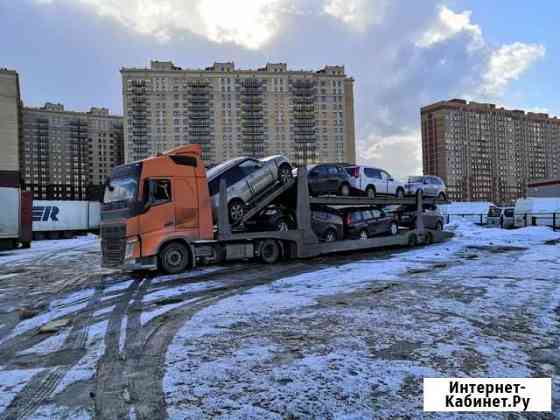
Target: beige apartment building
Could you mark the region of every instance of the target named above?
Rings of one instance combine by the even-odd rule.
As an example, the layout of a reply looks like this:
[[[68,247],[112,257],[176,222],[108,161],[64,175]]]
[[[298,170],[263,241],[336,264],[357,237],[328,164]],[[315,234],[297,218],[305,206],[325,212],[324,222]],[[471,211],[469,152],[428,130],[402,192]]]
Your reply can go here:
[[[34,199],[85,200],[95,200],[100,198],[105,179],[109,176],[113,167],[123,162],[123,126],[122,117],[110,115],[107,108],[93,108],[88,112],[80,112],[66,111],[63,105],[47,103],[43,107],[37,108],[23,107],[23,118],[22,170],[24,186],[27,191],[33,191]]]
[[[20,155],[21,133],[21,103],[18,73],[14,71],[5,69],[0,69],[0,187],[18,187],[20,184]]]
[[[493,104],[470,102],[458,99],[435,103],[421,108],[423,163],[424,173],[440,176],[446,182],[450,199],[458,201],[489,201],[499,204],[506,204],[526,195],[528,182],[537,179],[560,177],[560,119],[541,113],[535,113],[498,108]]]
[[[353,79],[346,76],[343,66],[327,66],[318,71],[288,70],[286,63],[270,64],[256,70],[238,70],[233,63],[217,63],[205,69],[182,69],[169,62],[152,61],[150,68],[121,68],[124,110],[125,160],[129,163],[183,144],[202,144],[204,159],[209,165],[238,156],[246,155],[259,158],[275,154],[285,154],[294,165],[324,161],[338,161],[355,162],[355,145],[353,95]]]

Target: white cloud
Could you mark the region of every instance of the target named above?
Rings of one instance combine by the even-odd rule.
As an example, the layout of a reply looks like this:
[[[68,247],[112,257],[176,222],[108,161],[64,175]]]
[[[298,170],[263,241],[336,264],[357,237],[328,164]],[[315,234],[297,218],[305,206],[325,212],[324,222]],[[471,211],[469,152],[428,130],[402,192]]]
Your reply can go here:
[[[538,44],[528,44],[516,42],[512,44],[504,45],[498,49],[492,52],[488,61],[487,69],[482,78],[482,83],[479,90],[480,94],[486,97],[494,97],[503,94],[509,83],[520,78],[521,75],[534,63],[545,55],[546,51],[545,46]]]
[[[379,136],[373,133],[368,136],[367,141],[360,145],[357,158],[358,162],[373,165],[385,169],[397,179],[405,180],[408,176],[422,173],[421,136],[420,131],[416,129],[411,129],[401,134],[386,136]]]
[[[455,37],[460,34],[467,34],[470,38],[468,49],[472,51],[481,48],[485,44],[480,26],[475,24],[471,23],[471,11],[464,11],[460,13],[456,13],[445,6],[441,6],[439,12],[437,20],[423,33],[421,37],[416,43],[417,46],[427,48],[439,43],[444,42]]]
[[[371,24],[376,24],[381,22],[385,14],[387,6],[386,0],[326,0],[323,8],[323,12],[334,17],[360,31],[364,30]]]
[[[238,0],[232,1],[212,0],[77,0],[81,3],[92,8],[98,15],[112,18],[128,29],[144,35],[151,35],[163,42],[167,42],[183,32],[188,31],[204,37],[211,41],[219,43],[231,42],[249,49],[257,49],[269,42],[279,31],[281,14],[295,11],[290,6],[293,0]],[[35,0],[38,4],[45,3],[63,2],[67,0]]]

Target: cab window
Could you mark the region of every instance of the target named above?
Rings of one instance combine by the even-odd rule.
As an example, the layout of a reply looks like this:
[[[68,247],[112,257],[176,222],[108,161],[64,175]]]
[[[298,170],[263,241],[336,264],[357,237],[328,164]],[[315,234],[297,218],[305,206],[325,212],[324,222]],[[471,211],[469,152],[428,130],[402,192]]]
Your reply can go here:
[[[153,196],[153,200],[154,204],[157,204],[165,202],[171,201],[172,197],[171,185],[171,181],[167,179],[160,179],[154,180],[153,193],[152,191]]]

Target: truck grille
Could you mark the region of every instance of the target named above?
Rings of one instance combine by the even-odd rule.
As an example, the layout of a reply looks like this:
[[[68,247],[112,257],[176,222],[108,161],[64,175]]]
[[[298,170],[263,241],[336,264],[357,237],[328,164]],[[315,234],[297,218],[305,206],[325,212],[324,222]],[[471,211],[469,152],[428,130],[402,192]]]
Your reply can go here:
[[[115,266],[123,263],[126,249],[126,225],[122,224],[116,225],[103,225],[101,228],[101,243],[103,259],[103,266]]]

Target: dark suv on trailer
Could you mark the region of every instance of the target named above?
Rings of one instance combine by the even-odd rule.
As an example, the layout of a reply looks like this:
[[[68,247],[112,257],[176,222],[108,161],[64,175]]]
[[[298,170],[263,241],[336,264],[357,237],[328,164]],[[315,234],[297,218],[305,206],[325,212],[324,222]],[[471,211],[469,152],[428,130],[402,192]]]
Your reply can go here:
[[[344,210],[344,222],[345,236],[349,238],[356,238],[364,240],[374,236],[386,234],[395,235],[399,233],[398,225],[394,218],[384,213],[382,210],[374,208],[354,208]]]
[[[310,194],[315,195],[324,195],[331,194],[348,196],[351,192],[351,178],[345,169],[343,165],[332,163],[328,164],[309,165],[307,168],[308,170],[308,182]]]

